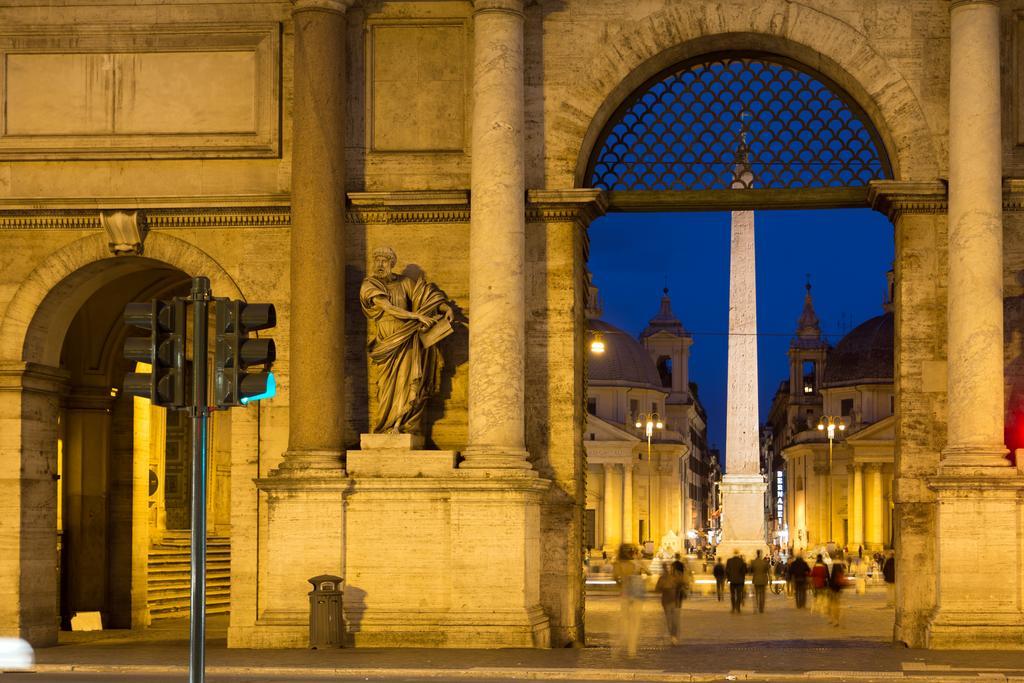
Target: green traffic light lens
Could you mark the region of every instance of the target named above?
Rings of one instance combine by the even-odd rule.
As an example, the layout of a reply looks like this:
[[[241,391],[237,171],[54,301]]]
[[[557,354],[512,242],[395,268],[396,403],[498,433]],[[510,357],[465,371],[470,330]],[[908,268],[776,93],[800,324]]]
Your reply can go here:
[[[243,405],[253,402],[273,397],[276,393],[276,381],[272,372],[270,373],[256,373],[245,377],[242,381],[242,391],[243,395],[239,402]],[[248,390],[257,389],[259,392],[248,396]]]

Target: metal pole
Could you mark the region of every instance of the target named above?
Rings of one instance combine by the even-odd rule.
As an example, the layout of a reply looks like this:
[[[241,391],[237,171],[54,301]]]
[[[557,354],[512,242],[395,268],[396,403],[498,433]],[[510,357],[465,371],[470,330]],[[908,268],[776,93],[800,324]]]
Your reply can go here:
[[[193,395],[190,410],[192,425],[192,502],[191,527],[190,651],[189,672],[189,683],[202,683],[205,679],[205,607],[206,557],[206,450],[208,406],[207,389],[208,361],[208,308],[211,295],[209,279],[202,277],[195,277],[192,284],[191,299],[193,307]]]

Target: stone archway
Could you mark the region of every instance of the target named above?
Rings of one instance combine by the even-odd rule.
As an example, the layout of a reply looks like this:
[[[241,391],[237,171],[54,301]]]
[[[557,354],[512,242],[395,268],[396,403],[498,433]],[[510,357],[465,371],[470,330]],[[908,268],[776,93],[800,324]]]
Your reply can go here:
[[[8,306],[0,326],[0,359],[56,366],[64,333],[83,302],[105,284],[129,272],[145,269],[148,263],[160,262],[190,275],[204,275],[210,278],[212,289],[217,295],[240,299],[244,298],[238,286],[224,268],[205,252],[181,239],[155,232],[145,240],[145,257],[112,257],[105,234],[91,235],[76,241],[53,253],[25,279]]]
[[[936,180],[944,168],[937,137],[928,127],[925,112],[907,81],[872,48],[864,36],[848,24],[804,6],[770,0],[755,10],[702,6],[669,8],[613,35],[592,61],[596,65],[586,86],[568,91],[551,124],[558,133],[549,144],[545,175],[579,188],[588,186],[587,174],[606,126],[622,104],[639,88],[675,65],[709,54],[739,50],[779,55],[827,77],[861,108],[875,128],[891,164],[893,180],[871,181],[865,204],[887,213],[896,230],[897,316],[897,367],[912,367],[929,357],[929,351],[899,337],[902,330],[935,334],[933,325],[944,317],[944,295],[933,286],[938,274],[933,266],[910,257],[927,234],[928,248],[936,251],[946,232],[945,190]],[[897,605],[896,639],[912,644],[925,643],[928,615],[934,605],[934,583],[929,570],[934,565],[935,515],[932,495],[925,490],[929,467],[939,462],[935,447],[919,437],[897,429],[897,479],[898,554],[903,568],[918,562],[918,571],[901,573],[902,590]],[[924,395],[916,372],[897,381],[898,420],[931,420],[938,397]],[[934,308],[928,312],[919,307],[923,298]],[[797,200],[787,208],[800,208]]]
[[[2,469],[4,510],[0,518],[0,532],[12,541],[0,572],[0,586],[10,598],[0,610],[0,631],[22,637],[38,646],[56,643],[58,594],[56,525],[57,517],[57,465],[58,419],[67,402],[72,374],[60,368],[62,348],[70,326],[83,305],[104,288],[125,278],[156,269],[210,277],[215,293],[241,299],[241,291],[224,269],[203,251],[185,241],[155,232],[147,240],[145,257],[111,255],[105,234],[94,234],[78,240],[51,254],[24,280],[8,306],[0,326],[0,422],[10,425],[0,446]],[[90,404],[81,409],[106,411]],[[129,555],[136,539],[133,535],[128,544]],[[137,592],[132,578],[132,603]],[[137,610],[132,607],[133,626]]]
[[[547,144],[544,173],[550,186],[584,187],[583,176],[599,134],[619,104],[649,78],[672,65],[706,53],[723,50],[746,49],[774,53],[807,65],[837,83],[875,122],[892,163],[896,180],[931,180],[940,176],[944,167],[936,134],[928,126],[926,113],[906,79],[873,48],[864,35],[849,24],[816,9],[782,0],[769,0],[753,8],[745,6],[730,7],[701,3],[669,8],[652,14],[611,36],[601,50],[589,60],[593,67],[582,85],[565,90],[550,127],[556,132]]]

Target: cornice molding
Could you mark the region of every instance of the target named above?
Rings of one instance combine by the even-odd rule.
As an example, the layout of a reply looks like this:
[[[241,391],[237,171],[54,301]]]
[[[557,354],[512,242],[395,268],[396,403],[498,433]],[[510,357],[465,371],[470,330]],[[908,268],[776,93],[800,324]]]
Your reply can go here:
[[[914,181],[876,180],[870,182],[868,188],[868,202],[871,208],[886,215],[894,222],[903,214],[942,214],[948,211],[948,196],[946,183],[939,181]]]
[[[266,206],[262,207],[212,207],[132,209],[149,229],[198,228],[257,228],[288,227],[290,223],[290,209],[286,206]],[[105,229],[100,215],[105,211],[117,211],[117,206],[102,210],[66,209],[6,210],[0,209],[0,230],[64,230],[87,231]]]
[[[1005,179],[1003,186],[1003,210],[1013,212],[1020,211],[1024,211],[1024,179]]]
[[[354,224],[468,223],[470,219],[469,192],[465,190],[446,190],[442,191],[352,192],[348,193],[349,205],[346,222]]]
[[[67,394],[69,390],[70,373],[66,370],[28,362],[14,362],[12,363],[0,363],[0,392],[7,391],[19,391],[61,396]]]
[[[527,195],[526,220],[531,221],[549,222],[558,221],[574,221],[586,228],[592,221],[606,213],[608,208],[608,200],[606,191],[595,189],[569,189],[567,190],[528,190]]]

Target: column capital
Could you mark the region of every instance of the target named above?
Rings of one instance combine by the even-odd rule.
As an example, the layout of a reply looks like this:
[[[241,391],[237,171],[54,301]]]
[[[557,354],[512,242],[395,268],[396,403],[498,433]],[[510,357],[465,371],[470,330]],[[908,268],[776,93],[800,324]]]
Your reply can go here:
[[[486,12],[497,12],[523,15],[524,12],[525,0],[471,0],[473,5],[474,14]]]
[[[989,5],[998,8],[999,4],[999,0],[950,0],[950,11],[953,11],[963,7],[974,6]]]
[[[291,0],[292,4],[292,15],[306,11],[322,11],[343,14],[355,3],[355,0]]]
[[[871,463],[864,463],[863,465],[864,471],[870,474],[881,473],[882,469],[882,463],[873,462]]]

